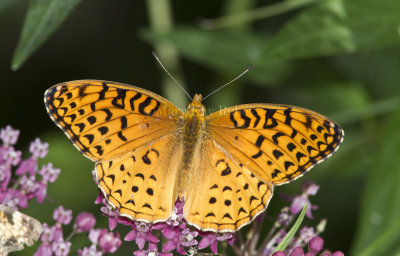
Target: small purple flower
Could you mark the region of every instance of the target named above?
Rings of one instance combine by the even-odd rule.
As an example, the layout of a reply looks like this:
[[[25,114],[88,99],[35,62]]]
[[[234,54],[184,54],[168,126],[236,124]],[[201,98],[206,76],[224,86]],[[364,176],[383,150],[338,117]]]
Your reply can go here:
[[[28,173],[32,176],[34,176],[37,170],[37,159],[31,157],[21,162],[16,170],[16,174],[18,175],[22,175]]]
[[[291,217],[289,213],[289,209],[288,207],[284,207],[280,212],[277,217],[277,222],[281,225],[285,227],[290,224],[291,218]]]
[[[306,243],[308,243],[311,239],[317,235],[315,232],[313,227],[308,227],[304,226],[300,231],[300,233],[299,238]]]
[[[60,169],[53,167],[53,164],[51,163],[46,164],[48,165],[41,166],[43,167],[39,170],[39,174],[42,175],[42,181],[46,183],[49,182],[53,183],[58,177],[61,171]]]
[[[28,195],[28,199],[30,199],[34,197],[34,193],[38,190],[39,186],[35,179],[35,176],[33,176],[27,177],[25,174],[23,177],[22,175],[20,182],[21,186],[20,190],[21,188],[22,193]]]
[[[152,225],[144,222],[139,221],[135,221],[133,226],[131,225],[133,229],[125,236],[124,240],[127,241],[131,241],[135,240],[135,241],[141,251],[143,249],[146,241],[150,242],[151,243],[157,243],[160,241],[151,233],[152,229]]]
[[[9,146],[13,145],[17,142],[19,135],[20,131],[18,130],[13,129],[10,125],[7,125],[6,128],[2,128],[0,131],[0,138],[3,142],[3,143],[6,147]]]
[[[181,234],[181,229],[185,229],[186,227],[184,223],[177,227],[168,227],[162,230],[162,233],[164,237],[168,239],[168,240],[163,246],[162,252],[167,252],[176,249],[179,254],[184,255],[186,254],[182,247],[180,243],[179,238]]]
[[[158,252],[158,249],[156,244],[151,243],[150,242],[147,250],[143,250],[135,251],[134,254],[136,256],[148,256],[152,255],[157,256],[170,256],[174,255],[172,253]]]
[[[71,242],[64,241],[63,239],[56,240],[58,241],[53,242],[52,246],[52,250],[56,256],[68,256],[70,250],[71,244]]]
[[[103,213],[103,214],[109,218],[109,229],[112,230],[117,226],[119,219],[120,221],[119,209],[117,208],[114,209],[102,195],[102,193],[100,193],[101,195],[100,194],[97,200],[101,199],[103,203],[103,207],[102,205],[101,210]]]
[[[234,236],[233,233],[226,233],[220,234],[212,232],[209,232],[201,234],[202,238],[199,243],[198,247],[199,249],[203,249],[207,247],[210,247],[211,251],[216,254],[217,252],[218,242],[227,241],[228,241],[229,244],[233,245],[234,240]]]
[[[112,232],[108,232],[106,231],[108,230],[104,229],[105,232],[101,232],[98,240],[98,244],[102,251],[108,253],[113,253],[121,246],[122,242],[120,239],[119,233],[118,232],[114,233]]]
[[[193,246],[198,244],[198,241],[193,238],[197,237],[198,233],[197,231],[193,231],[191,232],[189,228],[187,228],[183,230],[179,237],[180,244],[185,247],[188,247]]]
[[[108,232],[105,228],[103,229],[94,229],[90,230],[89,235],[89,240],[94,244],[99,246],[103,252],[109,252],[113,253],[114,252],[119,248],[122,242],[121,243],[120,237],[118,232],[114,233],[112,232]]]
[[[307,217],[312,218],[313,218],[312,215],[311,210],[314,210],[318,208],[317,206],[311,204],[310,200],[308,198],[309,195],[315,195],[319,189],[319,186],[314,183],[309,181],[305,181],[302,186],[303,193],[302,194],[295,197],[294,198],[290,207],[291,213],[295,215],[299,213],[307,203],[308,206],[306,212]]]
[[[77,232],[85,232],[89,231],[95,226],[96,220],[93,215],[93,214],[85,212],[81,212],[76,218],[75,225],[74,223],[74,228],[76,231]]]
[[[83,250],[81,249],[78,250],[78,255],[85,256],[102,256],[103,253],[101,251],[97,251],[96,244],[95,246],[94,244],[89,247],[84,247]]]
[[[57,221],[57,223],[67,225],[71,222],[72,218],[72,210],[69,210],[65,209],[61,206],[60,206],[54,211],[53,215],[53,219]]]
[[[51,256],[53,255],[52,251],[52,247],[51,244],[47,243],[42,243],[39,247],[35,254],[33,255],[36,256]]]
[[[183,222],[183,201],[181,200],[177,200],[175,203],[172,215],[171,216],[167,221],[166,224],[170,226],[174,226],[175,227],[179,225]]]
[[[18,165],[21,160],[21,156],[22,152],[20,151],[15,150],[13,147],[7,147],[3,153],[3,159],[6,165],[8,164],[14,166]]]
[[[32,142],[31,142],[29,150],[32,154],[33,157],[37,159],[38,158],[43,158],[47,155],[48,151],[48,143],[42,142],[41,141],[39,138],[37,138]]]

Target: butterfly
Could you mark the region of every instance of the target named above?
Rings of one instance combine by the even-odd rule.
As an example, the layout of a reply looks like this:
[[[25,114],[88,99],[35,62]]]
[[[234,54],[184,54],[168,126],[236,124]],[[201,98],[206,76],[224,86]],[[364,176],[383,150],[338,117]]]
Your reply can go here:
[[[31,247],[36,239],[37,240],[43,231],[41,223],[37,220],[31,217],[4,205],[0,205],[0,255],[8,255],[9,252],[22,250],[25,244]]]
[[[332,155],[338,148],[343,138],[343,130],[333,121],[315,112],[294,106],[269,104],[248,104],[229,107],[206,116],[201,94],[196,94],[184,113],[163,97],[141,88],[114,82],[95,80],[77,80],[58,84],[45,91],[45,104],[50,117],[65,133],[80,152],[96,163],[95,170],[99,188],[112,206],[119,209],[119,214],[134,220],[154,223],[166,221],[172,216],[175,200],[184,199],[184,218],[190,224],[203,231],[234,232],[250,222],[265,210],[272,196],[274,186],[287,183],[298,178],[317,164]]]

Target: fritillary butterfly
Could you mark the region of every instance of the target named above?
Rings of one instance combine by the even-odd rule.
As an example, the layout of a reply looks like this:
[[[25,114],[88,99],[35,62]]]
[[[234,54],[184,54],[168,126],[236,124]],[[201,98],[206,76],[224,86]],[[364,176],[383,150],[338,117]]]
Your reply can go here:
[[[336,151],[343,138],[343,131],[335,122],[315,112],[294,106],[267,104],[248,104],[226,108],[206,116],[201,94],[196,94],[184,113],[163,97],[141,88],[113,82],[93,80],[82,80],[57,84],[45,92],[45,105],[52,119],[65,133],[82,154],[96,162],[96,174],[99,187],[112,206],[118,208],[121,215],[132,219],[153,223],[165,221],[171,216],[175,200],[185,198],[184,217],[188,223],[204,231],[225,232],[237,231],[265,210],[272,196],[274,185],[287,183],[300,177],[314,166],[330,156]]]

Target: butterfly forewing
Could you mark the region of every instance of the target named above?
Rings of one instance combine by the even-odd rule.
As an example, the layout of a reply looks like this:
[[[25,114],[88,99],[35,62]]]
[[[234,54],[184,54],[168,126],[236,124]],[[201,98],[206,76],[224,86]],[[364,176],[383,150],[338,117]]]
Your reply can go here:
[[[249,104],[228,108],[214,113],[207,117],[210,136],[237,162],[244,165],[261,179],[273,184],[283,184],[299,177],[318,163],[325,159],[336,151],[343,138],[343,131],[336,123],[321,115],[309,110],[292,106],[264,104]]]
[[[77,148],[86,156],[95,161],[111,160],[148,143],[153,140],[171,132],[177,128],[177,121],[182,112],[167,100],[151,92],[135,87],[112,82],[92,80],[79,80],[55,85],[45,93],[45,99],[46,107],[51,117],[66,134]]]

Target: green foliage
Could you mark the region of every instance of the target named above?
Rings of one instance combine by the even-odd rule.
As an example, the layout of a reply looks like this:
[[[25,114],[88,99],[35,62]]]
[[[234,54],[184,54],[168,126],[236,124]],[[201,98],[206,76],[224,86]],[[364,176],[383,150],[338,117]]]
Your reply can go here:
[[[379,132],[380,142],[376,149],[376,159],[369,173],[363,195],[362,203],[360,211],[361,215],[359,221],[358,235],[352,251],[352,255],[368,256],[371,255],[392,255],[398,245],[400,238],[400,233],[398,232],[400,228],[400,188],[399,184],[400,178],[400,167],[398,157],[400,154],[400,135],[399,131],[400,123],[400,112],[396,112],[389,116],[381,127],[382,130]]]
[[[12,62],[12,69],[15,70],[19,68],[25,61],[39,46],[43,44],[46,40],[62,23],[68,15],[81,0],[32,0],[27,13],[21,34],[21,36],[14,54]]]

